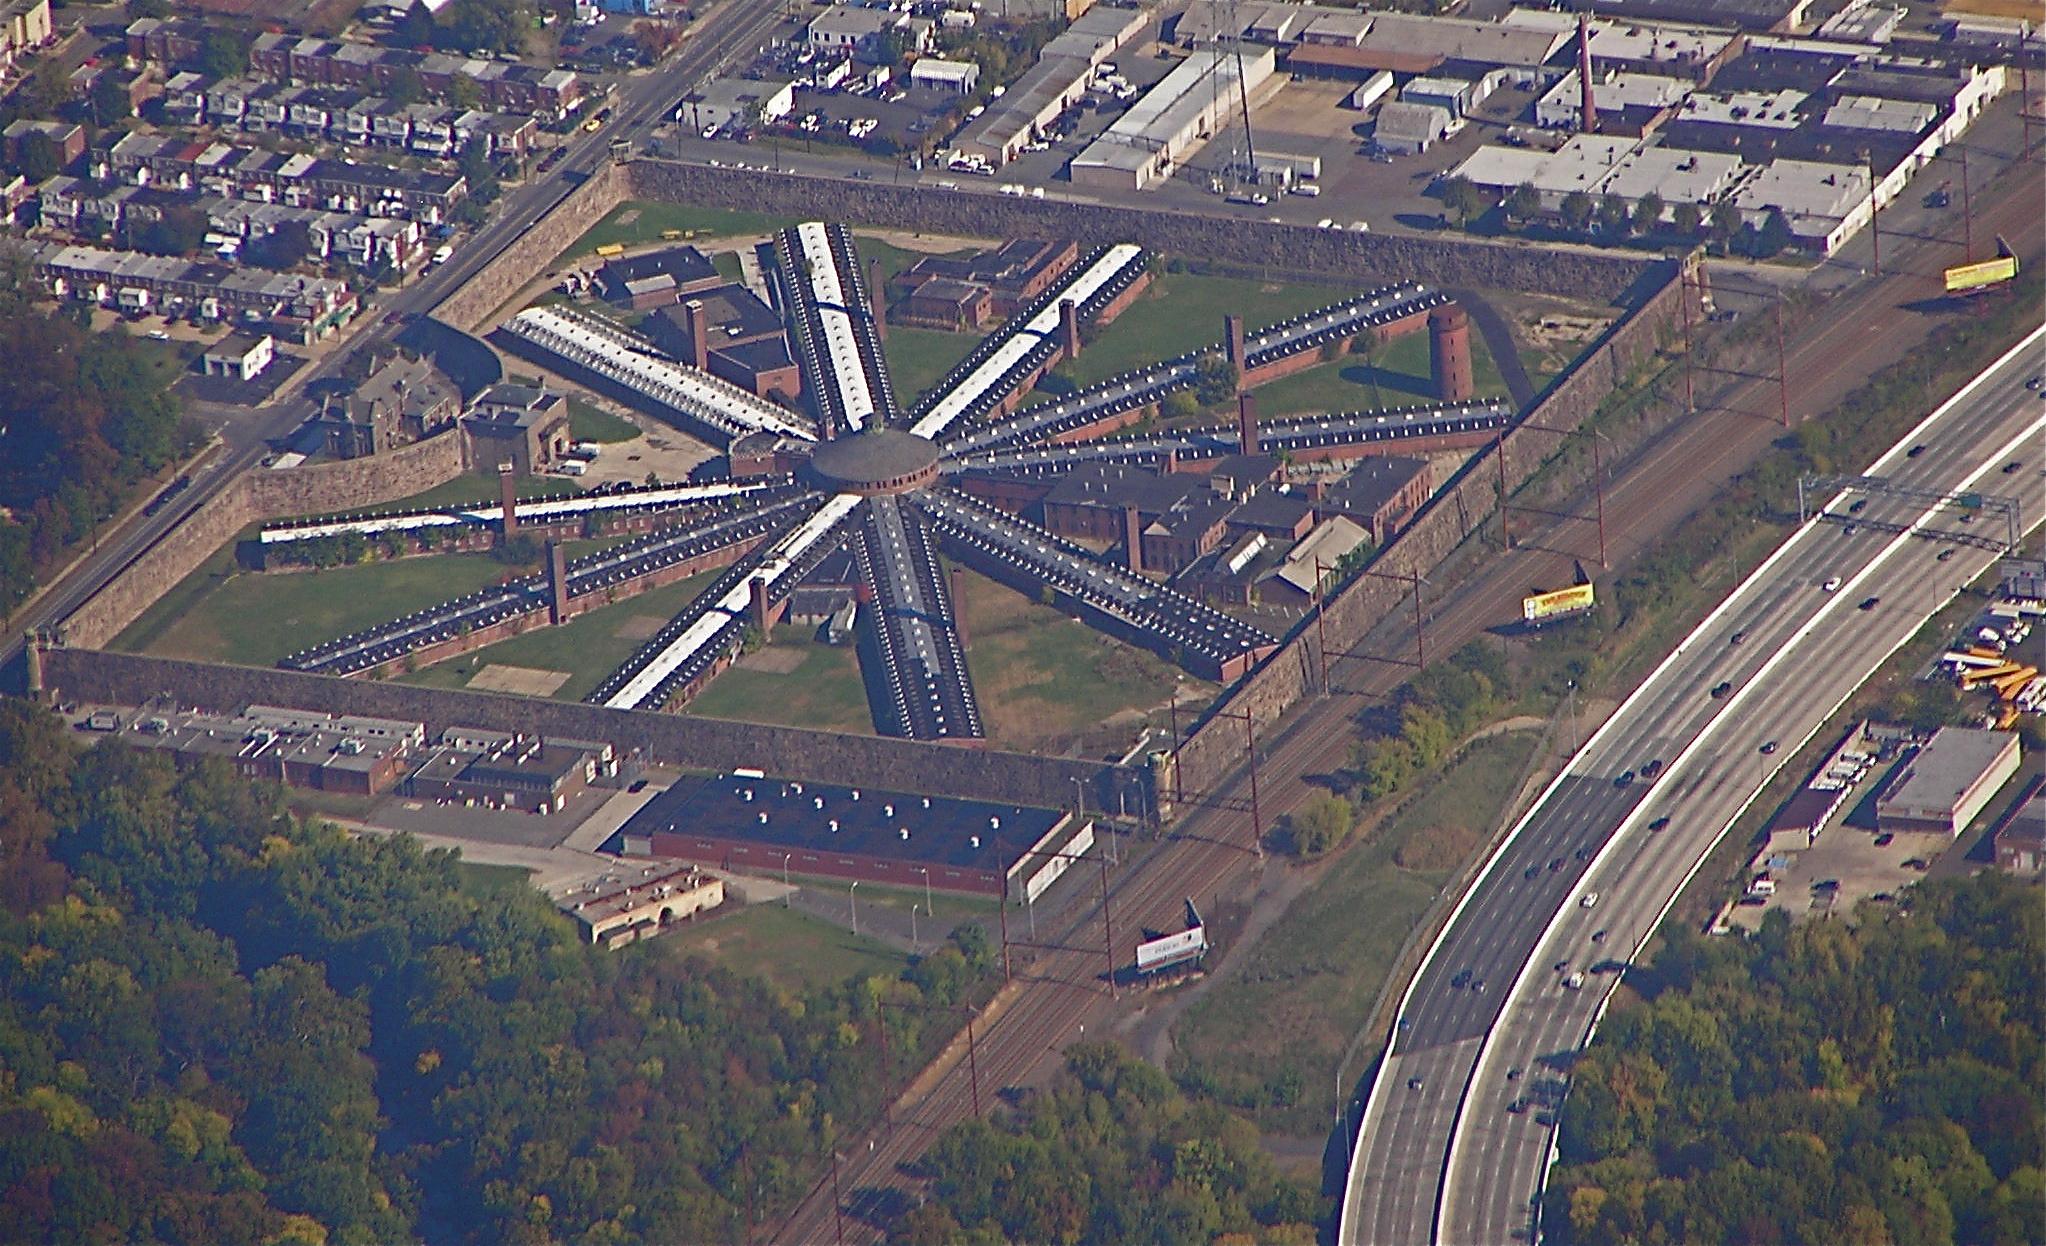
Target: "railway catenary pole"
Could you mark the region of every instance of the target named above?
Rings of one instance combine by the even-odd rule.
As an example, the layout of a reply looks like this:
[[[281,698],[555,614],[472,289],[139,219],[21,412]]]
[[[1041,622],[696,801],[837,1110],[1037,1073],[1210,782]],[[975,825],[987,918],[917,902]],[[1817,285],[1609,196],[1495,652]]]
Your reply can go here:
[[[1877,177],[1872,149],[1864,149],[1862,154],[1869,181],[1870,228],[1872,249],[1872,272],[1877,277],[1881,277],[1880,250],[1879,209],[1877,198]]]
[[[1111,998],[1119,998],[1119,987],[1116,980],[1111,902],[1107,878],[1109,864],[1105,855],[1097,851],[1094,858],[1099,866],[1101,903],[1104,928],[1104,952]],[[1092,951],[1088,948],[1056,943],[1037,944],[1034,937],[1034,901],[1030,904],[1033,916],[1032,941],[1010,941],[1006,928],[1007,895],[1005,887],[1002,909],[1002,936],[1005,967],[1007,966],[1010,946],[1020,946],[1036,950],[1075,951]],[[1087,859],[1085,854],[1048,850],[1032,850],[1031,856],[1081,862]],[[998,834],[995,838],[998,856],[1006,859],[1005,840]]]
[[[1964,213],[1964,262],[1973,262],[1972,198],[1967,157],[1968,146],[1963,143],[1956,143],[1959,153],[1961,169],[1961,184]]]
[[[1599,444],[1606,437],[1594,429],[1574,429],[1523,421],[1518,427],[1532,431],[1553,433],[1565,437],[1577,436],[1591,438],[1594,464],[1595,522],[1597,530],[1601,567],[1610,568],[1606,531],[1603,489],[1603,467]],[[1501,506],[1503,528],[1506,505],[1502,491]],[[1503,441],[1501,467],[1503,488]],[[1418,581],[1416,591],[1418,600]]]
[[[1214,711],[1217,717],[1243,721],[1245,725],[1248,757],[1254,853],[1258,859],[1263,860],[1261,808],[1254,727],[1254,719],[1248,710],[1240,711]]]
[[[1691,317],[1691,283],[1688,268],[1680,268],[1680,303],[1683,338],[1685,399],[1687,413],[1696,413],[1693,374],[1693,354],[1694,346]]]
[[[1775,304],[1775,321],[1777,349],[1779,360],[1779,387],[1780,421],[1783,428],[1788,429],[1791,425],[1788,396],[1787,361],[1783,309],[1783,297],[1779,291]]]
[[[839,1174],[840,1154],[834,1147],[832,1154],[831,1176],[833,1192],[834,1240],[835,1246],[843,1246],[844,1239],[843,1228],[843,1208]]]

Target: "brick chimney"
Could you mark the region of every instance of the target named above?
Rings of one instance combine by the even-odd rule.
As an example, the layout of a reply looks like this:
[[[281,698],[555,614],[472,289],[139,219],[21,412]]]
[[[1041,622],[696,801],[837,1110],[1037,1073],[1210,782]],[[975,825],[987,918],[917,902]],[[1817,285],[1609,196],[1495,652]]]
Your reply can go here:
[[[690,356],[688,362],[697,369],[707,369],[707,332],[703,303],[699,300],[691,300],[683,306],[690,342]]]
[[[1581,10],[1578,15],[1578,70],[1580,77],[1580,132],[1588,134],[1595,133],[1598,129],[1590,45],[1589,14]]]
[[[548,578],[550,593],[550,623],[556,627],[568,620],[569,582],[564,549],[560,542],[552,540],[548,541]]]
[[[1141,574],[1143,570],[1142,533],[1142,524],[1138,510],[1133,506],[1124,506],[1123,511],[1123,523],[1128,569],[1134,574]]]
[[[1251,393],[1241,393],[1238,397],[1238,425],[1240,453],[1247,455],[1258,454],[1260,445],[1255,400]]]
[[[1062,299],[1060,302],[1061,334],[1066,359],[1070,360],[1079,358],[1082,345],[1077,317],[1077,306],[1073,299]]]
[[[1224,338],[1225,354],[1228,361],[1237,370],[1239,390],[1245,369],[1245,335],[1242,317],[1237,315],[1224,315]]]
[[[771,634],[773,622],[770,603],[767,593],[767,583],[764,578],[756,576],[749,581],[751,612],[754,624],[764,642],[771,638]]]
[[[500,495],[503,536],[507,542],[516,534],[517,526],[516,505],[517,493],[515,464],[503,461],[499,466]]]

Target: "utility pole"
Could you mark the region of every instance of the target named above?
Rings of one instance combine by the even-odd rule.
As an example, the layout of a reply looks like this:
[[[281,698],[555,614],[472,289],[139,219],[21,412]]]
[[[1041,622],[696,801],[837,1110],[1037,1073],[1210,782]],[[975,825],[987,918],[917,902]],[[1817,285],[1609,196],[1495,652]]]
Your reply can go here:
[[[1972,240],[1972,200],[1967,158],[1968,147],[1964,144],[1956,143],[1960,155],[1961,173],[1961,184],[1964,212],[1964,262],[1972,262],[1973,253]]]
[[[1783,314],[1783,296],[1779,293],[1776,298],[1775,311],[1777,350],[1779,358],[1779,384],[1780,418],[1782,426],[1787,430],[1790,426],[1790,417],[1788,399],[1787,360]]]
[[[1681,292],[1680,305],[1682,316],[1685,396],[1687,413],[1696,413],[1693,379],[1693,362],[1694,346],[1691,321],[1691,286],[1688,269],[1680,271]]]
[[[1870,226],[1873,255],[1873,274],[1879,278],[1882,272],[1880,262],[1880,238],[1878,220],[1879,211],[1876,192],[1876,174],[1872,150],[1865,150],[1863,154],[1869,181]]]

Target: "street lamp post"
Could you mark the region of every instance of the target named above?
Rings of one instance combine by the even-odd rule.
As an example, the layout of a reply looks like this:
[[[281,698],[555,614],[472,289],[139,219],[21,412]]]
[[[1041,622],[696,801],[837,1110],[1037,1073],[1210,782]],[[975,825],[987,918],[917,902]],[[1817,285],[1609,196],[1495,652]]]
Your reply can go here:
[[[792,887],[789,874],[790,862],[792,858],[792,852],[784,852],[784,878],[785,890],[784,895],[785,909],[791,907]]]
[[[930,877],[928,867],[919,866],[917,871],[923,876],[925,893],[925,911],[927,916],[935,916],[934,908],[932,903]]]
[[[851,926],[853,935],[858,936],[856,888],[861,880],[853,880],[849,886],[849,896],[851,908]]]
[[[917,915],[920,905],[913,903],[910,912],[912,924],[912,954],[916,953],[920,947],[920,941],[918,930]]]

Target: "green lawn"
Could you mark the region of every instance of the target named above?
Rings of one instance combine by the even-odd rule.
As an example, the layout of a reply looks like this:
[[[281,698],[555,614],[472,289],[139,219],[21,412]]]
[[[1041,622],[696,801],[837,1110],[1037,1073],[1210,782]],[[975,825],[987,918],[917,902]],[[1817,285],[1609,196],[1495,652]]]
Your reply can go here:
[[[531,887],[532,872],[521,866],[484,864],[458,860],[455,864],[458,880],[462,890],[473,897],[484,899],[518,893]]]
[[[730,250],[720,250],[711,255],[713,266],[727,282],[738,283],[743,280],[744,268],[738,253]]]
[[[635,621],[666,620],[681,611],[717,574],[710,571],[577,616],[561,627],[540,627],[437,665],[399,676],[399,681],[437,687],[462,688],[484,666],[494,664],[568,672],[570,678],[550,695],[555,699],[576,700],[587,694],[643,644],[644,628],[631,626]]]
[[[499,498],[499,485],[494,476],[466,473],[419,493],[366,509],[378,512],[477,505],[496,506]],[[521,498],[541,498],[557,496],[573,496],[582,490],[563,479],[532,476],[515,477],[517,495]]]
[[[1186,1083],[1203,1085],[1223,1100],[1251,1109],[1259,1124],[1270,1131],[1309,1136],[1329,1128],[1337,1064],[1367,1018],[1399,950],[1455,867],[1450,862],[1474,852],[1490,833],[1537,740],[1532,732],[1516,732],[1476,743],[1403,811],[1368,840],[1343,849],[1326,874],[1267,931],[1238,970],[1198,998],[1174,1027],[1175,1072]],[[1346,1080],[1360,1077],[1376,1056],[1378,1035],[1370,1035],[1343,1071]]]
[[[615,443],[633,440],[642,435],[639,427],[630,421],[602,409],[581,398],[571,397],[568,401],[570,417],[570,432],[575,439],[607,443]]]
[[[205,577],[204,592],[186,593],[183,584],[172,592],[186,602],[175,618],[163,617],[130,630],[146,637],[147,651],[158,655],[268,667],[291,652],[478,589],[501,579],[514,570],[482,554],[465,554],[374,562],[356,566],[295,573],[240,573],[218,579],[204,566],[193,577]]]
[[[189,612],[200,601],[237,573],[236,545],[256,530],[251,526],[208,558],[202,565],[151,603],[147,609],[112,641],[109,647],[120,652],[149,652],[158,639]]]
[[[960,578],[964,591],[960,611],[967,623],[968,663],[990,738],[1004,747],[1060,750],[1075,744],[1089,756],[1126,747],[1146,722],[1164,722],[1175,685],[1181,686],[1182,713],[1189,715],[1212,694],[1212,687],[1187,677],[1159,657],[1109,638],[978,573],[967,572]]]
[[[899,401],[906,407],[914,404],[917,397],[937,382],[978,344],[981,338],[972,334],[889,325],[884,348]]]
[[[853,646],[828,646],[812,639],[810,628],[791,625],[777,629],[772,640],[756,658],[763,666],[736,665],[722,673],[684,711],[693,715],[861,734],[873,734],[872,717]],[[765,667],[787,664],[786,672]]]
[[[1259,415],[1273,417],[1373,409],[1434,401],[1434,393],[1427,332],[1405,334],[1368,355],[1348,355],[1256,388]],[[1478,397],[1504,396],[1509,392],[1481,336],[1472,334],[1473,377]]]
[[[689,241],[700,242],[706,237],[747,236],[765,234],[797,223],[796,219],[753,212],[735,211],[680,204],[632,201],[615,208],[557,258],[555,264],[592,253],[599,247],[616,243],[630,246],[661,241],[664,231],[697,231],[698,237]],[[619,223],[630,216],[630,224]]]
[[[995,897],[934,890],[931,894],[931,903],[945,928],[967,917],[996,917],[999,907]],[[886,887],[862,880],[858,893],[858,900],[863,912],[871,904],[907,914],[913,905],[919,909],[920,917],[926,893],[920,886]],[[797,885],[825,891],[845,891],[848,879],[807,875],[797,872],[789,875],[790,881]]]
[[[1335,286],[1274,283],[1182,273],[1162,273],[1140,299],[1089,342],[1071,369],[1074,381],[1084,386],[1132,368],[1221,342],[1224,313],[1242,314],[1248,332],[1339,301],[1354,292]]]
[[[660,936],[648,946],[667,955],[703,955],[741,972],[760,974],[792,993],[839,983],[851,977],[900,974],[908,958],[873,939],[853,936],[848,930],[805,913],[773,904],[759,904],[703,920]]]

